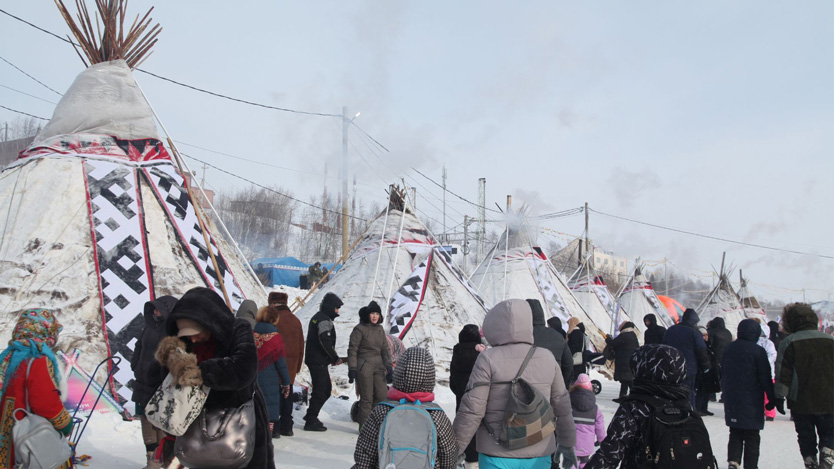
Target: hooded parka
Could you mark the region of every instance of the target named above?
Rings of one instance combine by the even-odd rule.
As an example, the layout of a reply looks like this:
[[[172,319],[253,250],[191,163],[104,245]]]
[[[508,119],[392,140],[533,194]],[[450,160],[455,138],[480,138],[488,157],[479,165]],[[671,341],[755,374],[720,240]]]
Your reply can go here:
[[[576,441],[576,432],[569,398],[561,373],[557,372],[556,360],[549,351],[537,348],[521,376],[545,396],[549,396],[555,419],[556,433],[555,438],[546,438],[535,444],[515,450],[506,449],[488,434],[487,427],[499,430],[509,397],[510,386],[506,384],[492,384],[469,389],[464,396],[454,422],[454,428],[458,446],[462,452],[477,431],[477,449],[479,453],[499,458],[536,458],[552,455],[555,451],[557,442],[564,447],[574,448]],[[532,310],[525,300],[512,299],[500,302],[487,313],[483,325],[484,336],[492,347],[480,354],[472,371],[470,382],[489,382],[510,381],[514,378],[533,344]]]
[[[665,334],[663,343],[676,348],[682,353],[686,360],[686,374],[687,380],[694,380],[698,370],[704,370],[710,368],[710,363],[706,344],[701,333],[697,329],[697,325],[700,319],[694,309],[688,308],[685,311],[681,322],[669,328]]]
[[[806,304],[797,303],[786,307],[782,319],[782,327],[790,334],[781,341],[775,366],[776,374],[775,392],[778,397],[786,397],[788,406],[793,411],[800,414],[829,415],[834,414],[834,348],[834,337],[817,330],[818,318],[812,308]]]
[[[382,315],[377,323],[371,323],[370,318],[371,310],[367,307],[362,307],[359,311],[360,323],[356,325],[350,335],[348,350],[348,367],[350,372],[356,372],[356,383],[360,397],[359,411],[357,421],[361,426],[369,414],[373,406],[384,399],[388,390],[386,383],[386,374],[388,370],[392,370],[392,363],[390,349],[384,328],[382,324]]]
[[[197,353],[203,384],[211,388],[205,405],[206,409],[238,407],[250,400],[254,400],[256,423],[254,456],[247,468],[274,468],[274,454],[269,425],[269,418],[263,397],[257,383],[258,355],[251,326],[245,319],[236,319],[219,295],[209,288],[200,287],[189,290],[176,304],[165,322],[168,336],[176,336],[179,330],[177,319],[189,319],[195,321],[203,328],[211,332],[209,342],[194,344],[186,340],[187,351]]]
[[[667,329],[665,327],[658,325],[656,315],[651,313],[645,315],[643,319],[646,326],[646,329],[644,333],[644,341],[646,345],[651,344],[661,344],[665,335]]]
[[[566,386],[570,383],[573,370],[573,361],[571,352],[567,345],[566,338],[552,328],[546,325],[544,311],[540,302],[535,299],[526,299],[532,310],[533,340],[535,346],[547,349],[552,353],[560,366],[562,375]]]
[[[722,394],[724,405],[726,425],[733,428],[759,430],[764,429],[764,395],[767,394],[769,400],[773,400],[774,394],[769,361],[765,350],[757,344],[761,332],[760,325],[752,319],[745,319],[739,323],[736,340],[727,346],[723,356]]]
[[[720,317],[716,317],[707,324],[707,329],[709,340],[708,348],[713,352],[714,359],[719,366],[723,366],[723,356],[727,346],[733,341],[731,332],[726,328],[724,319]]]
[[[165,328],[166,320],[177,300],[174,296],[163,296],[144,304],[144,328],[137,341],[129,364],[134,374],[134,385],[131,400],[136,403],[137,407],[143,409],[164,380],[167,374],[167,370],[155,360],[154,354],[159,343],[167,334]],[[162,316],[154,316],[154,310],[158,310]]]

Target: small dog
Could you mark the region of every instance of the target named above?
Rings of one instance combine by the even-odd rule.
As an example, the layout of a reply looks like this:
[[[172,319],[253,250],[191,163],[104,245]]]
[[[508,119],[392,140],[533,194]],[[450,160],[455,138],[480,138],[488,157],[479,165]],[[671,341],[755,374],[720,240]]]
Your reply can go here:
[[[162,366],[166,367],[180,386],[201,386],[203,382],[201,371],[197,363],[197,358],[195,354],[186,352],[186,347],[184,342],[178,338],[173,336],[169,336],[162,339],[155,353],[155,358]]]

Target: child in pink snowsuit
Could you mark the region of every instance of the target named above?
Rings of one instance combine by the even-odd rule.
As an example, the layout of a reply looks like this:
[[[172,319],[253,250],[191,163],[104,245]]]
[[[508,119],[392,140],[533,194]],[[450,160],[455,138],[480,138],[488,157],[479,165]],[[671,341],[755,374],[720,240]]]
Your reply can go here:
[[[587,374],[581,373],[570,389],[570,397],[576,429],[576,441],[575,452],[579,462],[578,468],[582,469],[595,451],[596,444],[605,439],[606,433],[603,414],[597,405],[595,396],[590,378]]]

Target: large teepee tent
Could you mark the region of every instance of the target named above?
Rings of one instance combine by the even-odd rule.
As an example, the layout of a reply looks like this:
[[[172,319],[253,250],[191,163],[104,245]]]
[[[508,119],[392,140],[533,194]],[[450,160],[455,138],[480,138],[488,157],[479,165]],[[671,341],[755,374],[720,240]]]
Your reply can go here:
[[[740,285],[738,295],[742,306],[745,312],[745,317],[758,319],[763,324],[767,322],[767,317],[764,309],[752,293],[749,287],[748,279],[744,277],[740,268],[739,273]]]
[[[572,292],[590,318],[604,333],[615,336],[619,333],[619,325],[631,320],[628,314],[624,311],[615,295],[611,293],[604,281],[603,277],[594,270],[591,258],[587,258],[581,267],[575,271],[568,282]],[[642,337],[642,333],[638,328],[638,337]]]
[[[54,110],[53,118],[17,160],[0,174],[0,225],[3,231],[0,240],[0,304],[4,313],[0,320],[0,343],[7,342],[16,318],[11,312],[34,307],[52,308],[64,328],[57,347],[73,356],[79,366],[89,371],[107,355],[122,358],[109,389],[124,402],[129,401],[132,373],[127,365],[136,338],[143,328],[143,305],[161,295],[179,296],[193,286],[207,286],[217,290],[234,310],[245,297],[264,303],[264,291],[241,257],[220,237],[195,200],[179,167],[159,138],[153,114],[131,72],[155,41],[158,26],[149,29],[148,15],[125,34],[117,25],[124,24],[124,5],[117,0],[98,1],[98,17],[102,18],[101,37],[80,32],[61,3],[62,11],[90,65],[76,79]],[[82,2],[79,21],[90,19]]]
[[[643,273],[644,266],[638,262],[632,275],[618,295],[619,303],[641,332],[645,330],[645,325],[642,320],[646,314],[654,314],[658,320],[658,324],[667,328],[675,324],[666,307],[658,297],[651,283]]]
[[[567,286],[563,277],[555,268],[543,251],[531,243],[530,228],[526,222],[522,221],[515,224],[509,224],[499,239],[470,277],[470,282],[482,295],[488,307],[510,298],[531,299],[539,299],[549,317],[559,317],[565,329],[569,318],[576,317],[581,320],[596,350],[604,348],[604,337],[596,323],[590,318]]]
[[[392,202],[391,207],[375,219],[356,243],[339,271],[306,300],[296,313],[306,331],[310,318],[316,313],[325,294],[331,292],[339,296],[344,303],[335,322],[337,334],[337,349],[340,354],[346,354],[350,332],[358,322],[358,309],[374,300],[383,307],[386,331],[399,337],[407,347],[418,345],[427,348],[432,354],[441,376],[447,376],[453,346],[458,342],[458,333],[465,324],[482,324],[486,311],[482,300],[447,258],[440,245],[420,220],[400,202]]]
[[[738,295],[732,286],[729,280],[729,275],[724,269],[724,256],[722,260],[721,268],[718,274],[718,280],[716,284],[696,309],[701,321],[701,324],[705,324],[712,319],[716,317],[720,317],[724,319],[726,327],[735,339],[738,325],[746,316],[744,308]]]

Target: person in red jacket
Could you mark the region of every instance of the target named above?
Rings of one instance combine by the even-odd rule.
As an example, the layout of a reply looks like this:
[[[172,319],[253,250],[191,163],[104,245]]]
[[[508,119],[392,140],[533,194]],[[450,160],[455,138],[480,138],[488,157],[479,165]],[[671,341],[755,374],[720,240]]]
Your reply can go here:
[[[10,468],[15,466],[14,446],[11,437],[15,419],[15,410],[27,408],[26,397],[31,412],[49,420],[57,431],[68,437],[72,429],[71,417],[63,405],[59,389],[61,378],[57,359],[52,350],[56,343],[62,327],[51,311],[44,309],[28,309],[21,312],[14,329],[8,346],[0,355],[0,389],[2,393],[0,400],[0,467]]]

